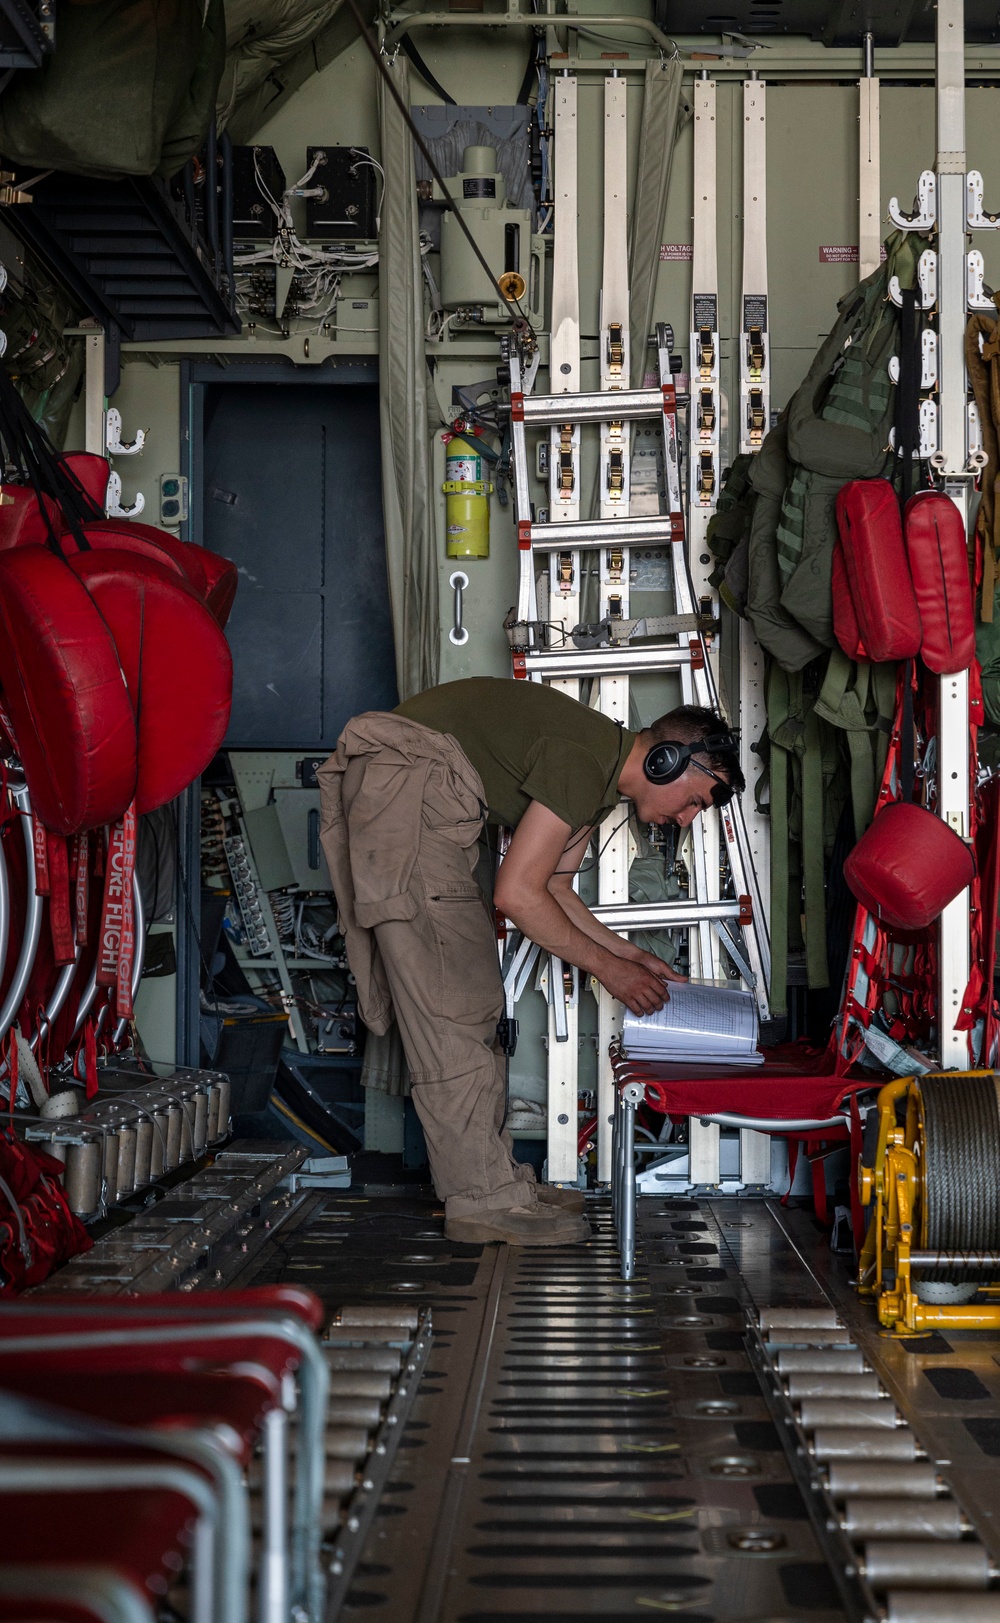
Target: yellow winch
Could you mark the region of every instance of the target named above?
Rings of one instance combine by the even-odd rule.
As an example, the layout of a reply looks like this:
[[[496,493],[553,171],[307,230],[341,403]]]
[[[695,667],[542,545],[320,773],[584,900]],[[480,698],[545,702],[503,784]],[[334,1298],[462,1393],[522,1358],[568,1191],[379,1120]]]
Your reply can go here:
[[[899,1334],[910,1335],[940,1329],[1000,1329],[1000,1076],[990,1071],[937,1073],[897,1080],[884,1087],[878,1095],[878,1136],[874,1152],[862,1153],[858,1173],[861,1204],[876,1207],[861,1252],[858,1283],[860,1294],[876,1298],[880,1322]]]

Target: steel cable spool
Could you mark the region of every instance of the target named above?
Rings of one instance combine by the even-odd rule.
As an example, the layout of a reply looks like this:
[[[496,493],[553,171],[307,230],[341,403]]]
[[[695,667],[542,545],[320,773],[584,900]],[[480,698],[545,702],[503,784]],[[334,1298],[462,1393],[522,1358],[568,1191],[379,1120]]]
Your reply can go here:
[[[961,1252],[995,1251],[1000,1249],[1000,1100],[993,1075],[951,1077],[942,1075],[920,1081],[920,1114],[922,1129],[923,1187],[922,1246],[929,1250]],[[943,1267],[919,1269],[920,1282],[967,1284],[991,1278],[996,1269],[961,1269]]]

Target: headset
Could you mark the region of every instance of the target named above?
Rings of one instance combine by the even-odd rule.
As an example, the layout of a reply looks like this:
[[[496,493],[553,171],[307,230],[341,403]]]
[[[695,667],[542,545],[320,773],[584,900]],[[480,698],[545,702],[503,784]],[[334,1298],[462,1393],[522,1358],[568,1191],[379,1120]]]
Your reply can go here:
[[[714,780],[713,799],[716,805],[726,805],[736,791],[733,785],[707,765],[693,758],[698,755],[721,753],[738,755],[738,742],[734,734],[721,726],[719,731],[689,742],[668,740],[656,745],[647,753],[643,765],[644,774],[649,781],[660,787],[675,782],[693,765]]]

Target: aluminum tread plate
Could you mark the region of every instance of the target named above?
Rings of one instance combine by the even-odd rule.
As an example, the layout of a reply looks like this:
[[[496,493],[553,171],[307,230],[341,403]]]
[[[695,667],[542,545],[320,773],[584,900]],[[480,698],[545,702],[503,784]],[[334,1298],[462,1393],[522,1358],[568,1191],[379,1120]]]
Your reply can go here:
[[[607,1201],[587,1202],[595,1238],[586,1246],[548,1250],[455,1246],[443,1239],[439,1207],[407,1190],[394,1198],[355,1190],[328,1196],[249,1269],[245,1280],[286,1279],[310,1285],[332,1306],[343,1300],[431,1306],[435,1331],[429,1365],[341,1616],[388,1623],[495,1623],[596,1618],[612,1623],[660,1610],[684,1621],[809,1618],[830,1623],[843,1617],[743,1347],[743,1289],[719,1226],[691,1200],[641,1200],[636,1280],[620,1281]],[[775,1547],[752,1552],[737,1547],[747,1531]]]

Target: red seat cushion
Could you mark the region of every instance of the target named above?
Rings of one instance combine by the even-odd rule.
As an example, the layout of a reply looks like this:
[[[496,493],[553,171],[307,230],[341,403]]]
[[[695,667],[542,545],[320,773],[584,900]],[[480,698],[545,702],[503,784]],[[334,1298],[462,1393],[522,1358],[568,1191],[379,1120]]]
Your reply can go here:
[[[157,1339],[153,1333],[126,1343],[98,1344],[98,1339],[110,1328],[61,1322],[57,1328],[50,1323],[40,1332],[20,1326],[7,1328],[0,1342],[0,1388],[9,1360],[17,1361],[27,1358],[35,1370],[62,1368],[64,1363],[92,1371],[162,1370],[166,1373],[197,1369],[223,1368],[234,1360],[243,1366],[254,1364],[278,1378],[299,1366],[300,1351],[277,1331],[273,1335],[256,1328],[241,1335],[239,1325],[229,1324],[226,1335],[211,1334],[211,1323],[184,1325],[185,1335]],[[129,1331],[161,1332],[164,1328],[163,1319],[156,1318],[144,1326],[131,1319],[127,1327]],[[45,1337],[75,1337],[71,1359],[67,1348],[45,1345]],[[30,1352],[11,1343],[27,1338],[39,1340]],[[82,1339],[92,1335],[96,1338],[91,1347]]]
[[[50,532],[34,489],[30,486],[4,484],[0,501],[0,549],[5,550],[19,546],[48,544]],[[58,535],[62,527],[62,518],[57,504],[46,497],[46,504],[52,529]]]
[[[54,1490],[37,1493],[0,1491],[0,1521],[4,1527],[5,1562],[46,1563],[53,1566],[80,1562],[114,1568],[129,1575],[146,1592],[160,1597],[176,1579],[176,1555],[187,1561],[196,1513],[189,1500],[178,1493],[161,1488],[132,1487],[89,1491]]]
[[[322,1301],[315,1293],[300,1286],[283,1283],[230,1290],[199,1290],[196,1295],[167,1292],[109,1298],[65,1292],[60,1294],[57,1302],[40,1300],[0,1306],[0,1352],[4,1334],[57,1333],[62,1320],[70,1331],[94,1327],[94,1320],[111,1327],[123,1320],[149,1325],[156,1322],[189,1323],[225,1321],[231,1314],[235,1319],[278,1312],[296,1317],[316,1332],[326,1319]],[[32,1321],[30,1328],[23,1329],[20,1322],[26,1318]]]
[[[89,1368],[86,1354],[66,1353],[61,1368],[35,1368],[33,1355],[0,1361],[4,1390],[34,1400],[55,1405],[96,1420],[144,1428],[160,1426],[207,1429],[224,1423],[242,1440],[245,1466],[267,1413],[280,1405],[280,1382],[262,1369],[258,1373],[244,1366],[236,1375],[226,1370],[169,1372],[158,1369],[153,1380],[148,1370],[106,1372]]]
[[[16,733],[16,742],[36,812],[46,826],[63,835],[118,820],[134,796],[137,777],[137,735],[135,714],[113,637],[94,601],[72,569],[42,546],[27,546],[0,554],[0,689]]]
[[[195,591],[168,567],[140,554],[102,549],[76,554],[69,559],[70,568],[84,585],[112,635],[135,711],[138,749],[137,754],[136,807],[140,815],[167,803],[198,776],[220,747],[228,725],[232,692],[232,663],[228,645],[218,625]]]

